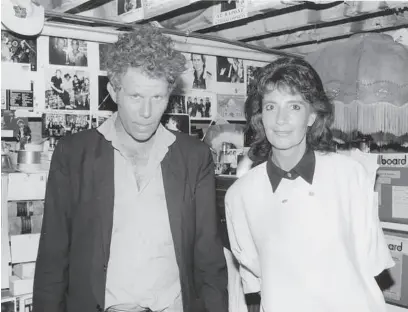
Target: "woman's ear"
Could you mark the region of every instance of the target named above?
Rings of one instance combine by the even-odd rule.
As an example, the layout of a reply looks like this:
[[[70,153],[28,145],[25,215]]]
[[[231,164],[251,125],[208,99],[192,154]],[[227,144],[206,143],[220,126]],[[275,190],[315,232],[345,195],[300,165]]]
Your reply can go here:
[[[117,102],[117,93],[114,88],[112,84],[110,83],[112,82],[108,82],[107,87],[107,89],[112,99],[116,104]]]
[[[307,126],[310,127],[313,125],[316,119],[317,115],[315,112],[311,112],[309,115],[309,117]]]

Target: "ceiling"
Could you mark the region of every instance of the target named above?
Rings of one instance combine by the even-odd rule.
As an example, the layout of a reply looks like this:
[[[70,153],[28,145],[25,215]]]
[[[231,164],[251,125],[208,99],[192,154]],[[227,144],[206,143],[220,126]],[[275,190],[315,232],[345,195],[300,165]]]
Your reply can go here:
[[[220,37],[266,48],[270,48],[294,53],[307,54],[335,41],[344,40],[354,34],[364,32],[380,32],[389,34],[408,44],[408,1],[282,1],[260,0],[247,0],[246,14],[244,18],[214,26],[214,18],[220,7],[222,1],[172,0],[143,0],[144,4],[149,3],[149,10],[145,9],[143,18],[138,17],[132,20],[127,17],[126,24],[143,23],[150,22],[165,28],[189,34],[194,33],[202,35]],[[124,23],[124,17],[117,15],[117,4],[115,0],[36,0],[44,6],[49,13],[70,13],[88,17],[88,21],[93,18],[96,24],[102,19],[106,21],[118,22]],[[49,20],[56,20],[55,14],[47,14]],[[118,23],[116,28],[122,28]]]

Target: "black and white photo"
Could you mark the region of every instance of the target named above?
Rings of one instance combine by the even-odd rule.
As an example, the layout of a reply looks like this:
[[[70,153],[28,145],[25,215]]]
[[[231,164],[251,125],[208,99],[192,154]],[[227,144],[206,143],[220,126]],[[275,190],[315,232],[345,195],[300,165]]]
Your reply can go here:
[[[242,59],[221,56],[217,56],[217,81],[219,82],[240,83],[244,83],[244,68]]]
[[[186,112],[185,96],[181,95],[171,95],[169,98],[169,100],[167,108],[165,112],[165,113],[176,114],[185,114]]]
[[[16,298],[14,297],[12,298],[2,299],[1,304],[1,311],[4,312],[17,312]]]
[[[186,102],[187,112],[192,119],[208,119],[213,117],[212,109],[213,107],[213,99],[212,94],[195,93],[191,93],[186,95]]]
[[[87,42],[85,41],[76,39],[59,37],[49,37],[49,63],[53,65],[83,66],[88,66],[87,51]]]
[[[212,90],[214,87],[216,68],[216,57],[214,56],[197,53],[182,53],[185,57],[187,62],[186,66],[186,70],[181,76],[177,84],[177,90],[187,92],[192,89],[195,90]]]
[[[247,66],[246,77],[247,75],[247,94],[248,94],[254,81],[257,71],[261,69],[261,67],[255,66]]]
[[[74,114],[48,113],[43,115],[42,120],[42,131],[43,137],[50,137],[52,136],[57,137],[61,137],[67,135],[76,133],[90,128],[90,115]]]
[[[1,61],[4,62],[25,64],[29,64],[32,71],[36,71],[37,65],[37,43],[36,39],[30,39],[13,34],[7,31],[1,30]]]
[[[246,99],[244,95],[229,95],[217,94],[217,109],[219,115],[227,120],[245,120],[245,101]]]
[[[189,115],[185,114],[164,114],[162,117],[161,121],[162,125],[168,129],[173,131],[187,133],[185,134],[190,134],[190,119]]]
[[[142,8],[142,0],[117,0],[117,14],[120,15],[137,10]]]
[[[45,87],[46,87],[45,96],[45,109],[51,109],[88,110],[90,109],[90,84],[89,73],[82,71],[69,69],[63,67],[63,68],[46,68]]]
[[[106,76],[98,76],[98,110],[103,111],[110,111],[114,112],[117,111],[117,105],[113,100],[110,95],[107,88],[109,81],[108,77]]]
[[[106,59],[108,51],[109,45],[111,44],[105,43],[100,43],[99,46],[99,69],[102,71],[106,71]]]

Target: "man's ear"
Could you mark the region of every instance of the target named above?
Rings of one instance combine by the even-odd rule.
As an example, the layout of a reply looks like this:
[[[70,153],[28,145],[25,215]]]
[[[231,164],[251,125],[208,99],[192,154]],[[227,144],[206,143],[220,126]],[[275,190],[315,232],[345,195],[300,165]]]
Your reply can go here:
[[[114,88],[112,84],[110,83],[112,82],[108,82],[107,87],[107,89],[112,99],[116,104],[117,102],[117,93]]]
[[[308,123],[307,126],[310,127],[314,124],[315,120],[316,120],[317,114],[313,112],[312,111],[309,115]]]

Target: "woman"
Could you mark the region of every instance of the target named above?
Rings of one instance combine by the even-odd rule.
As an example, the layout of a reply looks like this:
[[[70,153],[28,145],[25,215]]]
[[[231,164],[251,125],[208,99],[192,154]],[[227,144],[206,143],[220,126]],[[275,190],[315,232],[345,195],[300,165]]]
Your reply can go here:
[[[231,249],[240,264],[240,273],[245,293],[261,293],[261,309],[266,312],[385,312],[385,302],[381,291],[373,278],[394,264],[388,250],[379,222],[377,209],[374,205],[374,176],[369,176],[361,164],[349,157],[335,153],[330,127],[333,120],[333,107],[324,92],[321,80],[315,70],[305,61],[295,58],[281,58],[263,68],[257,77],[249,96],[251,100],[247,107],[247,120],[256,136],[248,154],[254,162],[260,164],[241,177],[226,193],[226,216]]]

